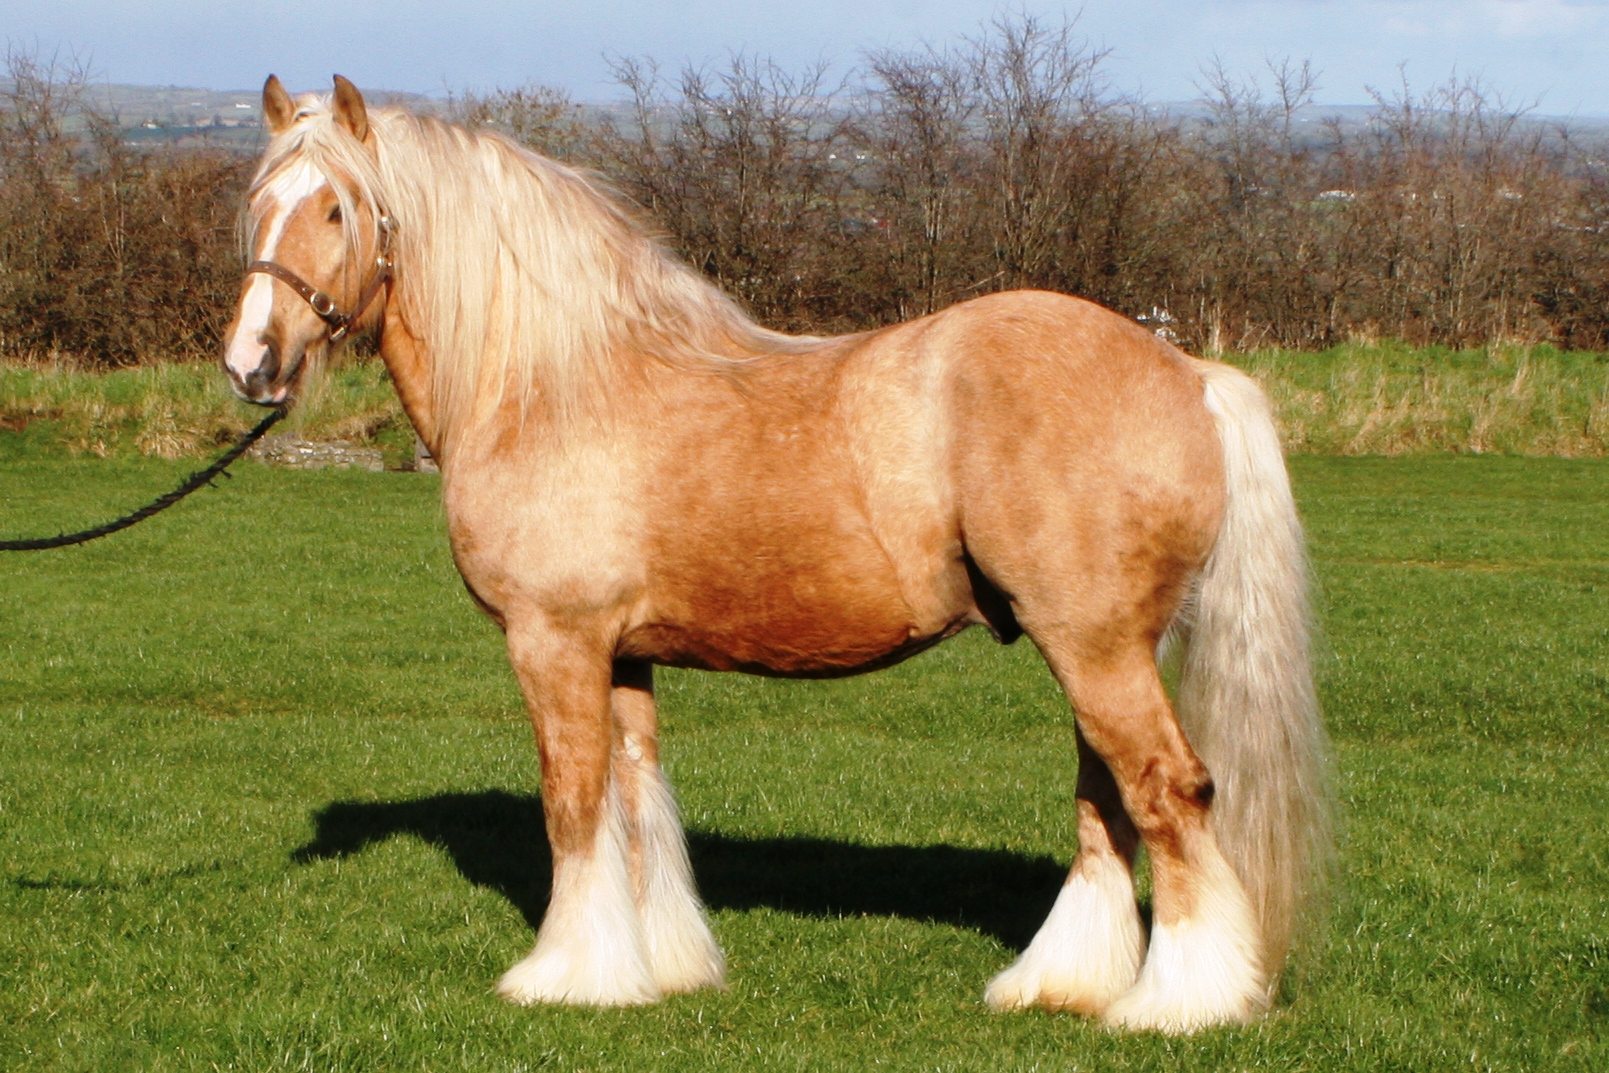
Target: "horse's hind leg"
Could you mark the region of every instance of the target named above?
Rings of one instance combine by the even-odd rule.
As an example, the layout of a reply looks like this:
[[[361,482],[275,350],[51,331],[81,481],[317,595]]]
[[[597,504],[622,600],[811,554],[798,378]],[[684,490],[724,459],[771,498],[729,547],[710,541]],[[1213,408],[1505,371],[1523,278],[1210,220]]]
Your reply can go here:
[[[611,748],[614,735],[611,711],[611,662],[603,647],[555,630],[509,622],[508,651],[534,723],[541,759],[543,808],[553,861],[552,895],[532,952],[503,975],[496,990],[517,1003],[559,1002],[594,1005],[628,1005],[654,1001],[661,992],[650,969],[647,944],[634,897],[627,854],[629,820],[611,774]]]
[[[990,983],[985,998],[991,1007],[1002,1010],[1033,1006],[1098,1015],[1133,984],[1139,972],[1145,944],[1136,904],[1132,872],[1137,841],[1136,830],[1125,812],[1112,773],[1079,732],[1077,798],[1079,853],[1046,921],[1018,960]]]
[[[1103,759],[1148,852],[1153,876],[1153,914],[1149,950],[1136,983],[1107,1007],[1103,1017],[1121,1027],[1177,1031],[1248,1020],[1266,1007],[1269,995],[1257,926],[1243,887],[1219,851],[1208,817],[1214,787],[1208,772],[1188,744],[1174,716],[1157,673],[1151,639],[1140,639],[1128,644],[1056,644],[1039,637],[1041,648],[1076,706],[1079,725],[1089,747]]]
[[[627,830],[630,873],[654,982],[665,994],[722,986],[725,962],[706,921],[694,884],[685,838],[673,795],[658,761],[657,719],[650,664],[623,663],[616,665],[611,700],[614,728],[612,775],[620,797]]]

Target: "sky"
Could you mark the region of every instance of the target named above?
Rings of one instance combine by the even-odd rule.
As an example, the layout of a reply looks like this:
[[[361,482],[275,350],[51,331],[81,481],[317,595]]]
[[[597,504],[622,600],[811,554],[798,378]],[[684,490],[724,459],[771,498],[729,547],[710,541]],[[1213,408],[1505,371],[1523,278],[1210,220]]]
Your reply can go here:
[[[913,51],[964,42],[999,13],[1029,12],[1053,24],[1076,17],[1075,33],[1109,54],[1101,67],[1113,91],[1159,104],[1201,97],[1204,67],[1216,61],[1237,78],[1255,76],[1273,59],[1309,60],[1319,73],[1318,103],[1367,103],[1371,86],[1391,94],[1404,83],[1419,94],[1453,78],[1474,78],[1509,104],[1544,115],[1609,117],[1609,0],[1086,0],[1080,5],[1041,0],[717,0],[141,0],[2,0],[0,36],[10,52],[84,64],[95,81],[232,90],[257,87],[272,72],[295,91],[327,88],[331,74],[340,72],[364,88],[447,95],[540,84],[562,89],[579,102],[606,102],[622,95],[611,77],[610,58],[651,59],[671,74],[688,65],[719,67],[737,52],[798,72],[821,60],[846,74],[871,50]]]

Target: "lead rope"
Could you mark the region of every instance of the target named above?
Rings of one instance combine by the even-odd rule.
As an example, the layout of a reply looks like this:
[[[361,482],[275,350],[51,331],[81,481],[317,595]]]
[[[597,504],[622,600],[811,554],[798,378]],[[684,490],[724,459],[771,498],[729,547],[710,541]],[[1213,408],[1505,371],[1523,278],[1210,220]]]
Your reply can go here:
[[[49,537],[0,541],[0,551],[35,551],[81,544],[127,528],[168,508],[215,479],[264,435],[277,422],[285,416],[285,408],[276,408],[205,469],[192,474],[178,487],[131,513],[91,529]]]

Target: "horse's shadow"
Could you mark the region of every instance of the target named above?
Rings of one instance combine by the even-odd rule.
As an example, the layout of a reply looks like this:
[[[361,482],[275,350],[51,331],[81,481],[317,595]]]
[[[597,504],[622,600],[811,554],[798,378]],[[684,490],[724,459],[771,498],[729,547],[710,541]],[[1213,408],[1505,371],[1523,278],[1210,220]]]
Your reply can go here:
[[[687,839],[700,894],[710,908],[743,910],[764,907],[810,917],[886,915],[959,926],[990,935],[1014,949],[1024,946],[1049,910],[1065,871],[1055,860],[1003,851],[934,846],[874,846],[810,837],[747,838],[691,830]],[[345,857],[402,834],[444,849],[466,880],[504,896],[534,928],[540,921],[551,876],[551,863],[543,836],[543,815],[539,798],[494,790],[471,793],[444,793],[405,801],[383,802],[337,801],[316,811],[314,839],[292,853],[297,864]]]

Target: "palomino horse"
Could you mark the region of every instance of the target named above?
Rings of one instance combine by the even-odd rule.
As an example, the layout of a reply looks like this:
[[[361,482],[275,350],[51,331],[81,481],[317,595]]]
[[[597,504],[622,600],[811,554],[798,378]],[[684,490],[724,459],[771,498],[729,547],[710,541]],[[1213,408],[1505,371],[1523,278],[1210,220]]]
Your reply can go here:
[[[503,975],[497,990],[516,1003],[634,1004],[723,982],[724,963],[696,893],[677,809],[658,762],[654,664],[790,676],[840,675],[886,666],[974,624],[1034,641],[1076,711],[1078,853],[1049,917],[1020,958],[987,986],[990,1006],[1072,1009],[1120,1026],[1178,1031],[1253,1018],[1269,1004],[1305,900],[1316,893],[1328,843],[1326,750],[1308,665],[1305,551],[1281,453],[1263,394],[1238,371],[1187,356],[1117,314],[1071,297],[1029,292],[994,294],[903,325],[831,340],[768,332],[644,233],[632,214],[592,180],[496,136],[389,109],[372,111],[344,78],[329,97],[293,99],[270,77],[262,101],[271,140],[248,197],[251,256],[222,361],[237,393],[254,403],[283,404],[348,328],[373,330],[409,418],[440,464],[451,548],[469,592],[500,626],[535,729],[553,868],[551,899],[531,953]],[[1177,719],[1156,668],[1160,643],[1171,632],[1183,643]],[[1152,928],[1143,930],[1131,874],[1142,842],[1153,872]]]

